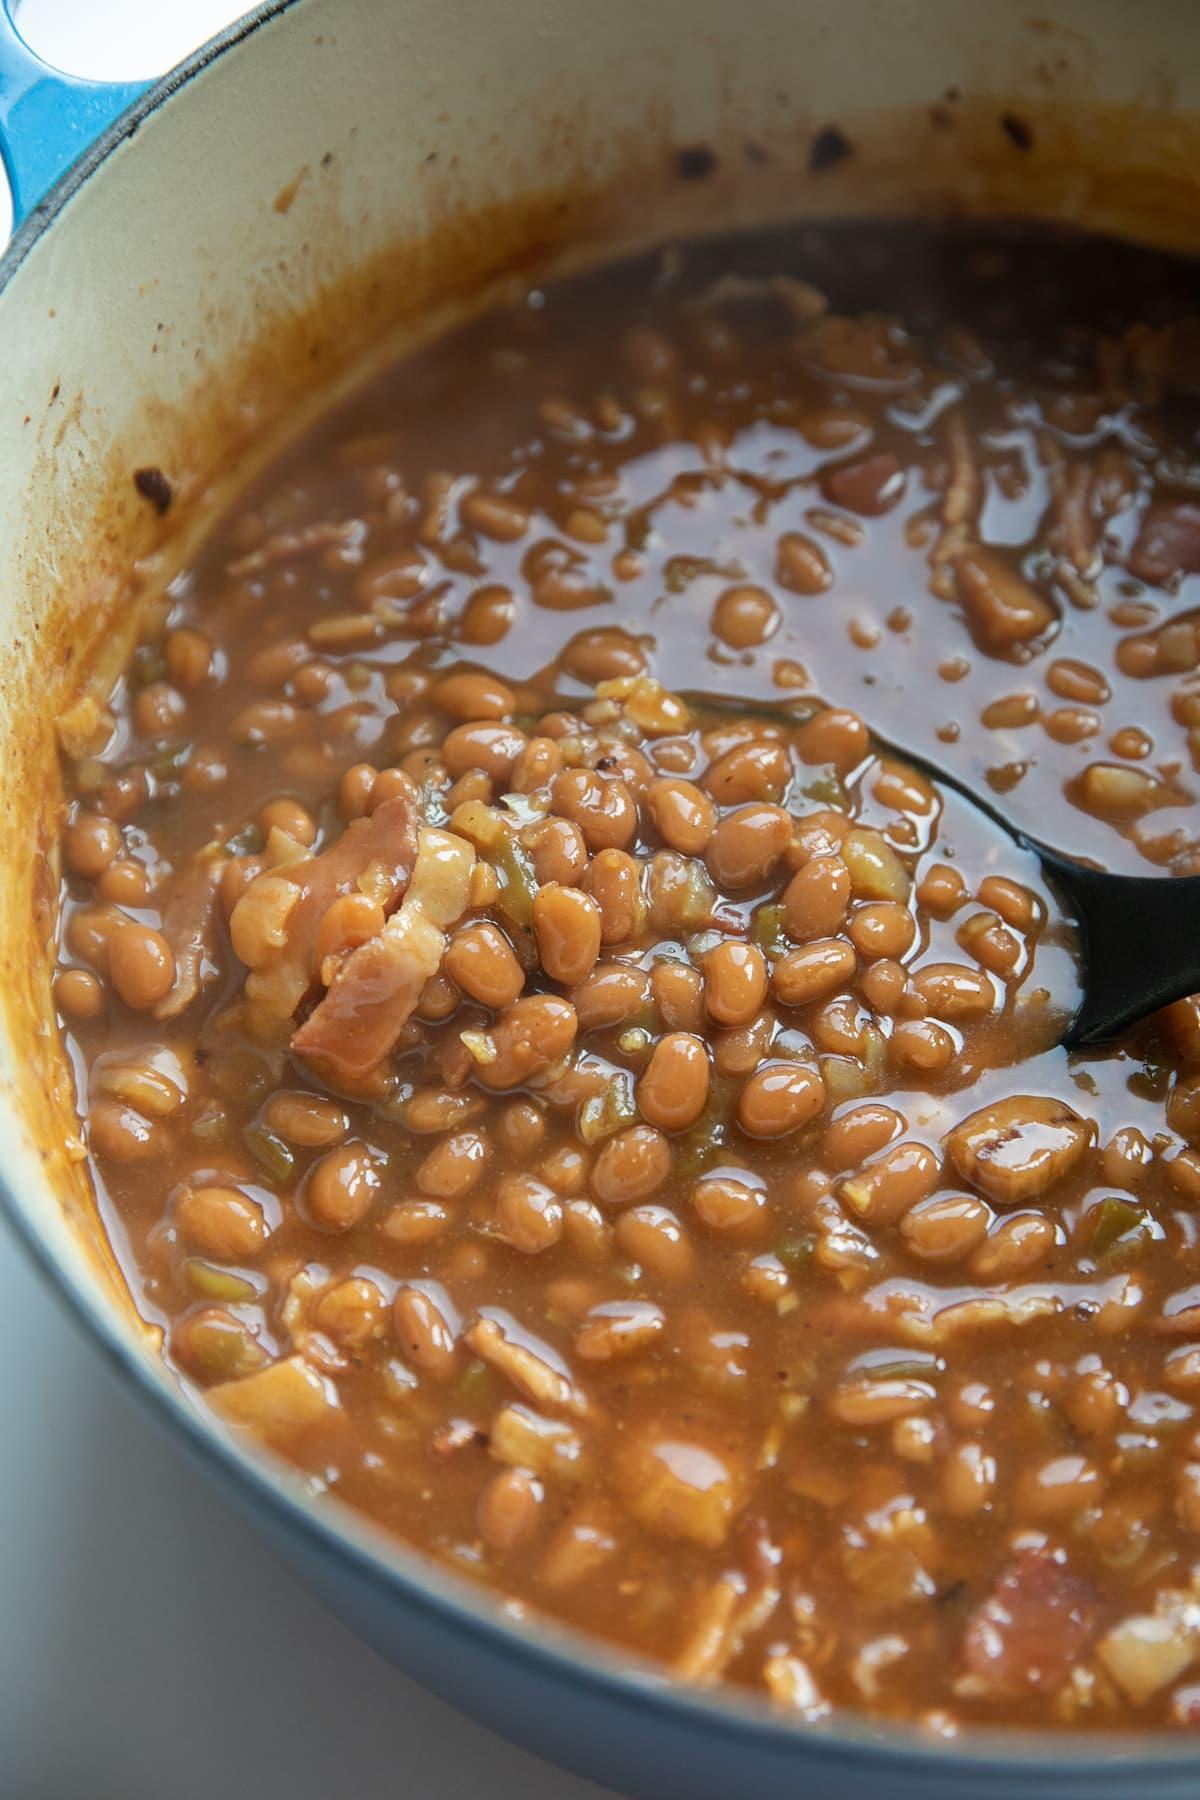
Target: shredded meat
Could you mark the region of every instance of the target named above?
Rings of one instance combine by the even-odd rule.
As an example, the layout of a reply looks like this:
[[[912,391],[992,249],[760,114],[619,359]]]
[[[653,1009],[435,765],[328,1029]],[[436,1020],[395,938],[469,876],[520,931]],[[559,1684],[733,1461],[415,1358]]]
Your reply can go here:
[[[216,922],[218,887],[222,864],[215,856],[207,861],[196,865],[175,884],[164,911],[162,929],[173,953],[176,972],[174,983],[166,996],[153,1010],[158,1020],[175,1019],[198,997],[203,983],[218,972]]]
[[[369,892],[388,911],[399,903],[412,873],[416,851],[416,792],[384,801],[369,818],[352,822],[335,842],[323,853],[261,876],[242,894],[231,920],[236,947],[240,913],[253,908],[267,890],[265,884],[285,882],[296,888],[298,896],[288,909],[275,945],[252,967],[245,984],[246,999],[259,1018],[280,1023],[291,1019],[313,984],[316,973],[316,944],[321,922],[332,903],[342,895],[357,891]]]
[[[466,908],[475,852],[465,840],[440,830],[422,829],[411,884],[399,909],[377,936],[350,953],[337,972],[323,999],[291,1038],[293,1050],[328,1067],[341,1079],[355,1081],[370,1073],[391,1050],[417,1004],[426,982],[439,971],[446,946],[445,928],[457,921]]]
[[[1096,1635],[1100,1616],[1100,1597],[1088,1582],[1076,1576],[1044,1550],[1026,1550],[1004,1570],[988,1598],[971,1615],[964,1634],[963,1655],[967,1671],[983,1689],[992,1694],[1019,1694],[1031,1688],[1053,1689],[1062,1682]]]
[[[1129,556],[1128,569],[1138,579],[1157,585],[1176,579],[1181,575],[1200,572],[1200,506],[1183,500],[1153,504],[1146,512]]]

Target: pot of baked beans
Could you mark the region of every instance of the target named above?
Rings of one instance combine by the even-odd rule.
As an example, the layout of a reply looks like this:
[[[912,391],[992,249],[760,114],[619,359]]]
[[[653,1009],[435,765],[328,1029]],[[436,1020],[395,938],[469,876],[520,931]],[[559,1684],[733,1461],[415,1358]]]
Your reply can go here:
[[[558,5],[276,0],[147,91],[71,83],[33,58],[0,5],[0,141],[18,222],[0,265],[0,771],[9,851],[0,864],[0,1198],[36,1264],[190,1458],[338,1615],[430,1689],[556,1762],[633,1796],[1192,1794],[1200,1766],[1200,1002],[1184,1001],[1097,1050],[1061,1047],[1078,996],[1079,934],[1036,862],[992,817],[1098,866],[1171,878],[1200,868],[1200,25],[1187,9],[1055,1],[1037,17],[952,4]],[[932,766],[979,790],[991,814],[937,781]]]

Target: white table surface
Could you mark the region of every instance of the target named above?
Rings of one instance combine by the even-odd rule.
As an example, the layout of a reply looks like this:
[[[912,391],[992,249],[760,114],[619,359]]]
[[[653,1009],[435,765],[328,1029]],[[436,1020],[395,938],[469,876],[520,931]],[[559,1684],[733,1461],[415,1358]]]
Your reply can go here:
[[[161,1429],[110,1373],[3,1227],[0,1238],[0,1791],[3,1800],[488,1800],[605,1800],[603,1790],[554,1770],[461,1717],[394,1670],[330,1617],[187,1466]]]
[[[600,1789],[562,1774],[465,1720],[395,1671],[330,1617],[185,1466],[160,1429],[100,1362],[7,1232],[0,1228],[0,1800],[386,1800],[605,1800]],[[239,9],[228,0],[25,0],[17,16],[38,54],[97,79],[150,76],[218,28]],[[0,169],[0,245],[8,229],[8,198]]]

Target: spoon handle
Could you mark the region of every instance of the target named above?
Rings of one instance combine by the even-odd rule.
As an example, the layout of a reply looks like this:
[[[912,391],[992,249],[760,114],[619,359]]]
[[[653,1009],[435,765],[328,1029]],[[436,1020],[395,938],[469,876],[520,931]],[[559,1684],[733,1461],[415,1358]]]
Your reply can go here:
[[[1040,844],[1027,840],[1077,921],[1085,980],[1083,1002],[1062,1040],[1069,1048],[1103,1043],[1139,1019],[1181,997],[1200,990],[1200,877],[1167,878],[1115,875],[1066,858]]]

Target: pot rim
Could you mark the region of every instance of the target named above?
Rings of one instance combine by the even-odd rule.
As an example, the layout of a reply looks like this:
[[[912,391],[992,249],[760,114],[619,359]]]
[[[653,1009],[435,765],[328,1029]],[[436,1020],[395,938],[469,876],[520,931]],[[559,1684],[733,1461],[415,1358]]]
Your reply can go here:
[[[524,1621],[504,1618],[490,1596],[466,1579],[437,1567],[402,1539],[387,1537],[342,1502],[305,1493],[303,1478],[269,1456],[247,1448],[188,1401],[177,1380],[157,1373],[75,1269],[58,1258],[0,1162],[0,1207],[17,1238],[73,1320],[80,1322],[103,1356],[188,1451],[217,1467],[241,1497],[338,1565],[394,1591],[408,1604],[526,1666],[529,1675],[576,1683],[651,1721],[663,1713],[701,1739],[711,1731],[742,1741],[750,1752],[768,1743],[779,1755],[815,1753],[826,1766],[904,1767],[906,1773],[948,1782],[972,1772],[996,1777],[1064,1773],[1097,1779],[1200,1771],[1200,1750],[1163,1731],[1147,1750],[1147,1734],[978,1728],[950,1741],[936,1740],[901,1722],[873,1724],[866,1715],[843,1712],[817,1725],[783,1718],[751,1695],[720,1687],[700,1694],[666,1678],[660,1666],[538,1612]],[[155,82],[99,136],[19,224],[0,256],[0,297],[38,243],[108,158],[175,94],[251,37],[307,0],[264,0]],[[420,1669],[405,1670],[420,1683]]]

